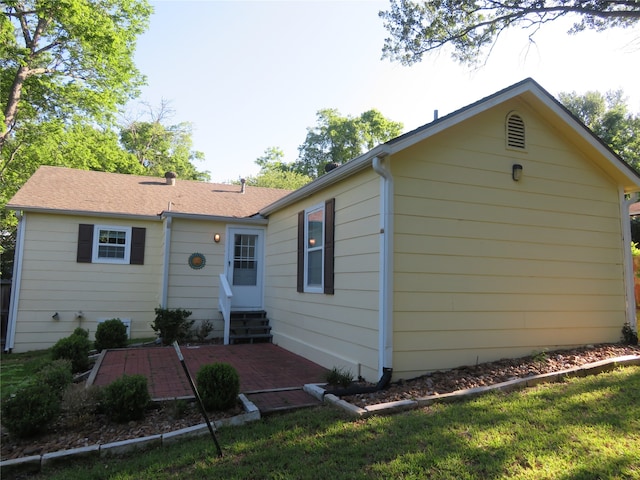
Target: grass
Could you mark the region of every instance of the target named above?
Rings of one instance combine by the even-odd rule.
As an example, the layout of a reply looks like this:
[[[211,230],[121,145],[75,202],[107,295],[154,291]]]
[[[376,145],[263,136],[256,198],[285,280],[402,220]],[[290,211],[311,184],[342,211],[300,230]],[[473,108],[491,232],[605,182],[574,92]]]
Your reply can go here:
[[[608,373],[508,394],[496,393],[459,403],[443,404],[390,416],[354,419],[334,408],[325,406],[284,415],[268,417],[257,423],[222,429],[217,434],[225,455],[219,459],[210,437],[188,440],[176,445],[120,458],[83,461],[63,469],[48,472],[36,478],[59,479],[176,479],[180,478],[215,479],[312,479],[321,478],[344,479],[386,478],[401,479],[572,479],[640,479],[640,367],[629,367]]]
[[[0,378],[1,394],[3,398],[12,393],[21,386],[26,385],[36,373],[51,361],[51,356],[49,350],[41,350],[31,352],[7,354],[3,352],[0,356]]]

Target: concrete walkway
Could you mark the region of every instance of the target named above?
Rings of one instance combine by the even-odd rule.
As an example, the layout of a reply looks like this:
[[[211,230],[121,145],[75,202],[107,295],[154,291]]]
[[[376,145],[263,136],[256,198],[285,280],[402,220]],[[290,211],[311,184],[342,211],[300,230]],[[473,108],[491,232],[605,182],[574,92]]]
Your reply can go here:
[[[311,405],[319,403],[315,398],[302,391],[302,386],[311,383],[325,383],[327,370],[308,360],[269,343],[256,344],[185,346],[180,347],[194,382],[199,369],[202,365],[220,362],[231,364],[238,372],[240,379],[240,392],[245,394],[259,408],[262,413]],[[148,347],[108,350],[99,359],[89,380],[93,385],[106,385],[125,374],[129,375],[140,374],[147,377],[151,397],[156,400],[192,396],[192,391],[174,348],[155,346]]]

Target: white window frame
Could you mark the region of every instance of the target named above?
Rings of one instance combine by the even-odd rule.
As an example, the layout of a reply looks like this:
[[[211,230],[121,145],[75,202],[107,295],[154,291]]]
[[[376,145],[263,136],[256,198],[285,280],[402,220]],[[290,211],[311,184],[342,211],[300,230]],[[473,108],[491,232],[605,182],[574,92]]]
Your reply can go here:
[[[93,245],[92,252],[92,263],[128,264],[130,263],[130,259],[132,235],[132,228],[128,227],[108,225],[94,225]],[[113,258],[101,257],[99,256],[100,238],[100,230],[110,230],[125,233],[125,243],[122,247],[124,248],[124,258]]]
[[[324,270],[325,244],[324,240],[325,234],[326,223],[325,214],[325,207],[324,202],[315,206],[305,210],[304,227],[304,292],[311,293],[324,293]],[[322,242],[320,246],[314,247],[310,247],[309,236],[309,216],[317,212],[321,212],[322,224]],[[309,252],[321,251],[322,255],[321,262],[320,285],[316,284],[310,285],[308,277],[309,263]]]

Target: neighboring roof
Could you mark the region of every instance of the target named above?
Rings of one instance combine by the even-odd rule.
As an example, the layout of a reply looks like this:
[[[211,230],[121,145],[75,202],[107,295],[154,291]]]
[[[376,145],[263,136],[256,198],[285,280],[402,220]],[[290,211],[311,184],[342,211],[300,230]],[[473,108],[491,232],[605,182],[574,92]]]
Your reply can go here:
[[[221,217],[246,218],[256,214],[260,209],[291,192],[286,190],[246,186],[245,193],[241,193],[241,185],[217,184],[176,179],[175,185],[168,185],[164,178],[118,174],[49,166],[41,166],[8,203],[7,208],[14,210],[55,212],[60,213],[155,217],[165,212]]]
[[[603,171],[607,172],[627,193],[640,191],[640,175],[614,152],[598,137],[547,91],[531,78],[524,80],[427,124],[393,139],[346,163],[283,198],[260,210],[260,214],[267,216],[276,211],[362,170],[371,166],[374,158],[392,155],[485,111],[514,98],[519,97],[537,111],[545,115],[560,132],[568,136],[576,145],[598,152],[594,157]]]
[[[631,204],[629,208],[629,213],[631,216],[640,215],[640,202],[636,202],[636,203]]]

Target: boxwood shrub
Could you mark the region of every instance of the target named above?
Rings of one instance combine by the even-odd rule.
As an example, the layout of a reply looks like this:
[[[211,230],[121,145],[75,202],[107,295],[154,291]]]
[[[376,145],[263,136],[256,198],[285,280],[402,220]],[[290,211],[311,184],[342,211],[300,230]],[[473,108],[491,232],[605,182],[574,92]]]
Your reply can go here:
[[[196,379],[198,391],[200,395],[204,405],[207,410],[225,410],[234,406],[239,392],[240,383],[238,374],[234,367],[225,363],[215,363],[202,366],[197,373]]]

